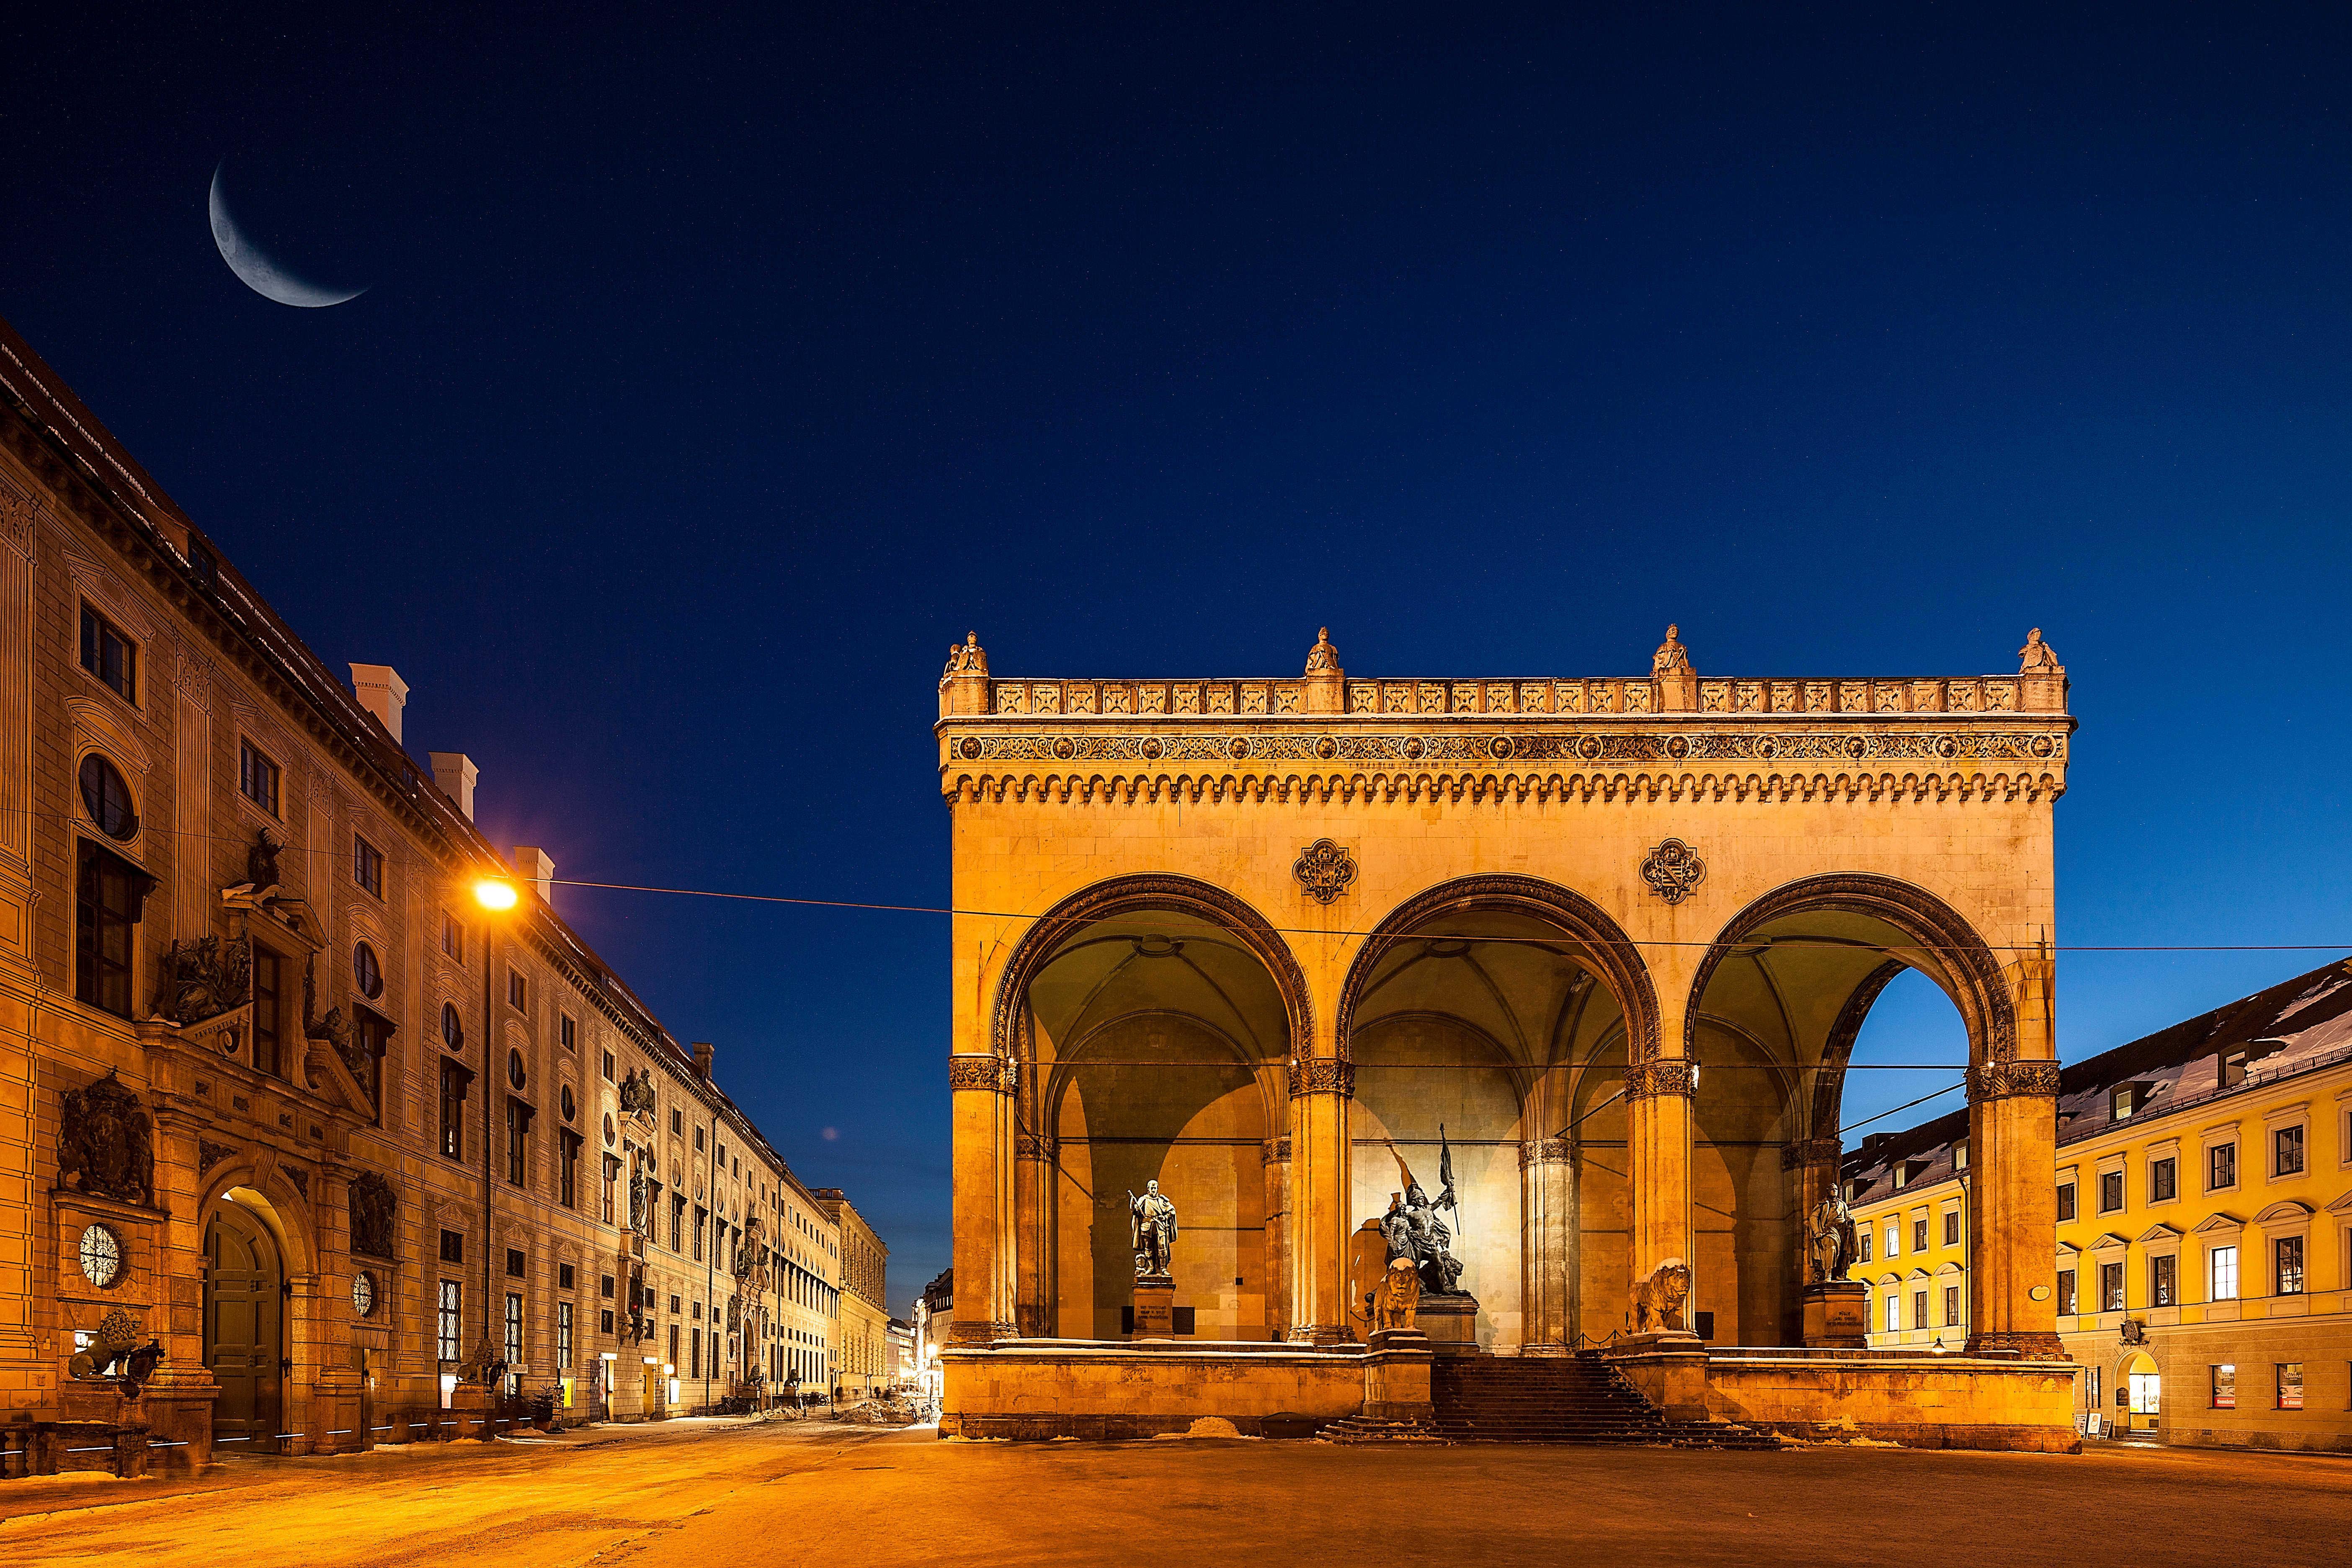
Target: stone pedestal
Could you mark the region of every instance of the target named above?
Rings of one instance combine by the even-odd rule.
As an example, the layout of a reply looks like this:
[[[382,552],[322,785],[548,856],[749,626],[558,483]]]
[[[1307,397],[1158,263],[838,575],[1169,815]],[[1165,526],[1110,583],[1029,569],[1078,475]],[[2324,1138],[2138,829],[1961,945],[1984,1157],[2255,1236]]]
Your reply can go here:
[[[451,1424],[445,1429],[449,1438],[487,1438],[489,1435],[488,1417],[492,1404],[491,1390],[481,1384],[459,1383],[451,1390],[446,1417]]]
[[[1452,1296],[1423,1296],[1418,1310],[1419,1325],[1435,1355],[1475,1355],[1479,1349],[1475,1337],[1475,1319],[1479,1302],[1474,1297],[1465,1294]]]
[[[1431,1421],[1434,1415],[1431,1384],[1433,1354],[1428,1335],[1416,1328],[1373,1331],[1365,1359],[1363,1415],[1369,1419],[1387,1421]]]
[[[1137,1341],[1166,1341],[1173,1338],[1173,1280],[1166,1276],[1138,1277],[1133,1287],[1134,1331],[1131,1337]]]
[[[1672,1421],[1704,1421],[1708,1419],[1706,1402],[1708,1354],[1704,1342],[1688,1331],[1666,1331],[1618,1340],[1606,1357],[1637,1390]]]
[[[1867,1286],[1859,1280],[1834,1280],[1806,1285],[1802,1300],[1803,1343],[1809,1348],[1864,1349],[1868,1329]]]
[[[311,1403],[312,1421],[317,1429],[310,1436],[310,1453],[320,1454],[363,1452],[369,1448],[373,1438],[363,1429],[366,1418],[362,1415],[363,1385],[360,1373],[348,1369],[329,1369],[320,1373],[314,1386]]]

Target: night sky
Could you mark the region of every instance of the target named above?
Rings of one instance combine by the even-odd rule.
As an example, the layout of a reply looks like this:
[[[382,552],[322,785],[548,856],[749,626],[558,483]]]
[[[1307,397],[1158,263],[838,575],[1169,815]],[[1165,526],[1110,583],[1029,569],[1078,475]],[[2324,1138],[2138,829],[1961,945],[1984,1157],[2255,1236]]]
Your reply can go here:
[[[472,754],[490,837],[547,846],[565,877],[896,903],[945,902],[947,834],[929,729],[945,646],[975,627],[1000,675],[1294,675],[1322,624],[1356,675],[1635,675],[1673,619],[1704,675],[2005,673],[2034,625],[2069,665],[2082,731],[2058,819],[2062,942],[2347,944],[2347,406],[2352,406],[2352,16],[2334,6],[2058,9],[1899,8],[1561,21],[1556,10],[1234,8],[1097,23],[973,5],[683,20],[569,5],[341,26],[310,8],[13,7],[0,26],[0,308],[329,662],[390,662],[410,681],[409,745]],[[811,1184],[845,1185],[888,1240],[898,1310],[947,1259],[946,922],[562,889],[556,901],[680,1038],[717,1041],[720,1077]],[[2061,1042],[2074,1060],[2319,963],[2329,952],[2065,956]],[[368,292],[319,311],[270,303],[229,273],[205,225],[216,165],[252,237],[307,279]],[[1857,1060],[1960,1060],[1950,1005],[1912,976],[1882,1002]],[[1849,1093],[1850,1120],[1950,1080],[1880,1073]]]

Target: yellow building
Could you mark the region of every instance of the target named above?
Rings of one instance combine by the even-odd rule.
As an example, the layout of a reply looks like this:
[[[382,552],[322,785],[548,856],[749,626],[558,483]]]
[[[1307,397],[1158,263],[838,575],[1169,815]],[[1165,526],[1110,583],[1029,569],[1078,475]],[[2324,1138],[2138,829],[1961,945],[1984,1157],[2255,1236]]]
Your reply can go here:
[[[856,1403],[887,1394],[893,1386],[889,1317],[887,1305],[887,1249],[871,1226],[838,1189],[818,1189],[814,1197],[836,1229],[840,1257],[838,1303],[833,1365],[835,1397],[845,1403]]]
[[[2078,1371],[2075,1419],[2087,1432],[2179,1443],[2352,1449],[2352,963],[2337,963],[2063,1070],[2057,1148],[2054,1303],[2058,1331]],[[1867,1140],[1844,1173],[1862,1247],[1852,1277],[1868,1282],[1872,1348],[1960,1347],[1969,1337],[1970,1168],[1964,1113]]]

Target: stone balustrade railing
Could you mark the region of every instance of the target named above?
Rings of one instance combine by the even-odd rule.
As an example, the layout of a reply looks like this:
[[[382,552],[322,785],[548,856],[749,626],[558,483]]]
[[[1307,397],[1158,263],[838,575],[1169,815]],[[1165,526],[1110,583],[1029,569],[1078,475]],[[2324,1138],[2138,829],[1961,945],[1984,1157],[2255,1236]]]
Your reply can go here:
[[[1189,680],[1085,679],[988,679],[986,704],[973,703],[964,711],[1047,717],[1304,715],[1314,712],[1358,717],[1452,715],[1806,715],[1860,717],[1909,714],[2063,713],[2066,709],[2063,679],[2032,674],[1963,678],[1782,679],[1654,678],[1432,679],[1230,679]],[[1340,701],[1316,701],[1327,689]]]

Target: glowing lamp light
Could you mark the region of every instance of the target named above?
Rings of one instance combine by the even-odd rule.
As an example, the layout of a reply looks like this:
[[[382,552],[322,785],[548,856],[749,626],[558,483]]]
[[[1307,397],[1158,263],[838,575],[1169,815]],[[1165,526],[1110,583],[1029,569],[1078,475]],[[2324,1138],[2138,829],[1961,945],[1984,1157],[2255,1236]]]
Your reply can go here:
[[[509,882],[499,879],[484,879],[474,883],[473,891],[477,902],[484,908],[492,910],[506,910],[515,908],[519,897],[515,887]]]

